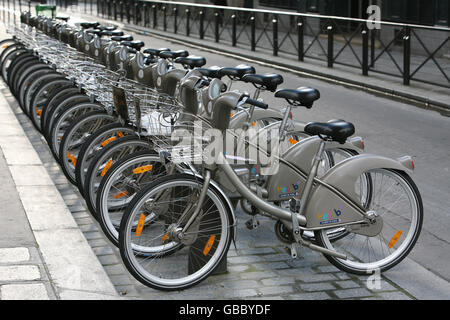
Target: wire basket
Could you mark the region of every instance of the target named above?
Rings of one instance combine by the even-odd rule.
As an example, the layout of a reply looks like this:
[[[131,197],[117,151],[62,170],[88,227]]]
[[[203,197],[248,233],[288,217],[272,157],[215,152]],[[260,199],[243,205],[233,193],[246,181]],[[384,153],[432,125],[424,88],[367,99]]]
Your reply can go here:
[[[153,147],[156,151],[165,153],[167,159],[176,163],[185,163],[200,164],[214,160],[214,154],[210,154],[212,143],[214,140],[208,132],[209,129],[211,129],[211,125],[200,117],[190,114],[180,113],[176,123],[171,125],[172,130],[170,136],[154,135],[151,139]]]

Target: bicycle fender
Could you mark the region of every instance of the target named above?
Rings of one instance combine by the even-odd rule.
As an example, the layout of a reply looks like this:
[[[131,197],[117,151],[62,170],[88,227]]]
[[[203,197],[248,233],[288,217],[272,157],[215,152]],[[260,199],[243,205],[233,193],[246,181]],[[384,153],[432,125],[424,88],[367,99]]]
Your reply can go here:
[[[397,159],[392,159],[381,156],[369,154],[363,154],[345,159],[332,168],[320,179],[325,184],[317,183],[312,192],[307,205],[305,214],[308,228],[318,228],[326,226],[334,227],[342,223],[350,223],[362,220],[363,218],[360,212],[357,208],[354,203],[360,204],[361,200],[356,190],[357,182],[365,171],[375,169],[392,169],[406,172],[411,171],[411,167],[407,166],[407,162],[412,163],[411,158],[407,156]]]
[[[284,119],[283,118],[283,114],[279,111],[271,109],[263,110],[265,109],[255,108],[254,110],[252,119],[255,121],[262,119],[270,118],[274,118],[280,120]],[[241,111],[236,113],[231,117],[230,122],[230,128],[242,128],[243,124],[243,123],[247,121],[247,116],[248,116],[246,112]]]
[[[303,191],[307,176],[311,169],[313,161],[322,140],[317,136],[313,136],[299,141],[294,144],[280,157],[278,171],[274,174],[270,175],[267,183],[268,199],[271,201],[278,201],[290,198],[303,193]],[[343,144],[336,142],[330,142],[325,145],[325,150],[329,150],[337,148],[351,150],[359,154],[362,150],[356,146],[353,142],[347,142]]]

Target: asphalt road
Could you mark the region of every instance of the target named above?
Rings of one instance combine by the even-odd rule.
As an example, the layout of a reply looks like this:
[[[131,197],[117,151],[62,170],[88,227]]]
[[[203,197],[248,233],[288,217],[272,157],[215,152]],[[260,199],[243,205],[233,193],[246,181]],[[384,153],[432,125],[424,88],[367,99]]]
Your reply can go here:
[[[422,195],[425,215],[423,229],[418,242],[409,257],[427,269],[450,281],[450,268],[448,268],[448,259],[450,255],[450,234],[449,230],[450,208],[449,196],[450,192],[450,118],[433,111],[421,109],[417,107],[365,92],[318,80],[301,76],[292,72],[280,71],[272,67],[264,66],[249,62],[153,37],[138,35],[137,38],[143,40],[147,47],[167,47],[171,49],[187,49],[190,54],[204,56],[207,60],[207,65],[234,66],[243,63],[255,65],[257,73],[280,73],[285,81],[279,88],[296,88],[300,86],[310,86],[320,90],[321,99],[309,110],[302,108],[294,109],[294,118],[304,121],[325,121],[338,118],[354,123],[357,135],[364,138],[367,152],[396,158],[405,155],[413,156],[416,167],[413,177]],[[273,93],[262,93],[263,100],[274,108],[282,107],[284,101],[273,97]],[[253,91],[253,86],[239,83],[234,89]]]

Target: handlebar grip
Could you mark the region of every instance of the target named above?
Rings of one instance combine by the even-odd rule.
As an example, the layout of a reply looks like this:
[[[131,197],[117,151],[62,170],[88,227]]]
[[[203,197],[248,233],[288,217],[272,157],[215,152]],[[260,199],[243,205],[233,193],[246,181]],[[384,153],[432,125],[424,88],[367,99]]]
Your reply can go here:
[[[269,108],[268,104],[265,103],[258,100],[253,99],[249,98],[248,97],[245,103],[247,103],[253,105],[262,109],[267,109]]]

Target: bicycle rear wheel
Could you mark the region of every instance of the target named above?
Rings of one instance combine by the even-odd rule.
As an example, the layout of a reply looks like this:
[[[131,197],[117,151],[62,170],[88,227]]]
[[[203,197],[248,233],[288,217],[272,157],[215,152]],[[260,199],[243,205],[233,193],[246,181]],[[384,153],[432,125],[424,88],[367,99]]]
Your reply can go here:
[[[316,231],[315,236],[320,246],[346,254],[348,258],[346,260],[331,256],[324,255],[330,262],[341,270],[352,273],[364,275],[370,274],[376,271],[383,272],[393,267],[405,258],[413,247],[417,240],[421,230],[423,218],[423,207],[420,193],[412,180],[406,173],[398,171],[385,169],[368,170],[364,175],[370,175],[371,191],[370,196],[359,194],[361,199],[368,198],[366,204],[363,199],[361,203],[367,211],[372,211],[376,216],[375,222],[370,224],[347,226],[348,235],[331,243],[326,230]],[[360,178],[355,187],[355,192],[359,190]]]

